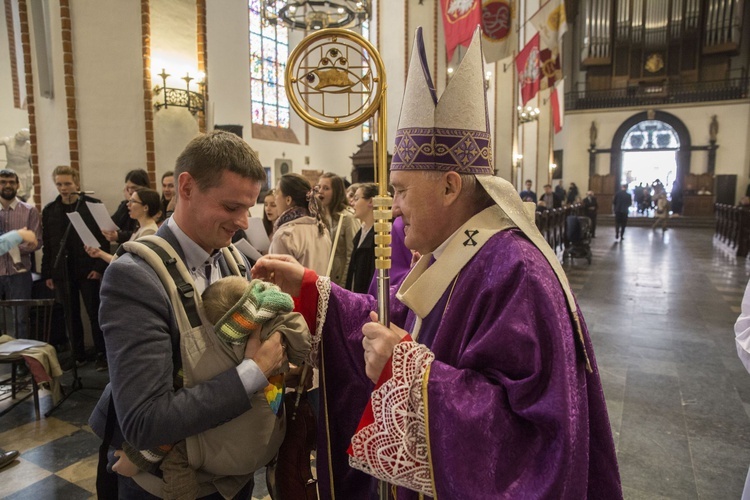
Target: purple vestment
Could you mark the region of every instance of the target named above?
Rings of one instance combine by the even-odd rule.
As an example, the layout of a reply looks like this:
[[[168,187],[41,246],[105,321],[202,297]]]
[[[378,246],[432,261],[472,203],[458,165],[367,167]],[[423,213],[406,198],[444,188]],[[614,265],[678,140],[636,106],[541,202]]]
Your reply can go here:
[[[622,498],[619,474],[605,401],[588,333],[584,326],[586,349],[594,371],[588,374],[560,283],[540,251],[516,229],[496,233],[468,263],[422,323],[418,340],[435,354],[427,381],[427,435],[436,497],[445,499],[516,498]],[[364,371],[361,328],[377,305],[371,295],[357,295],[333,285],[322,336],[321,385],[324,389],[321,407],[317,465],[321,498],[330,498],[332,484],[337,498],[354,499],[373,498],[375,479],[348,466],[347,448],[373,388]],[[415,315],[396,299],[393,287],[391,323],[410,329]],[[405,488],[398,488],[398,499],[416,499],[418,494]]]

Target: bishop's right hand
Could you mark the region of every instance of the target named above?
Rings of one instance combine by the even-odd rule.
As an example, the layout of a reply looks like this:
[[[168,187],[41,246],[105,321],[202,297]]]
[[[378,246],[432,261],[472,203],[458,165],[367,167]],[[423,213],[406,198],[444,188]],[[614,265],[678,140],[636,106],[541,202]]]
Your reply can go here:
[[[269,254],[260,258],[252,268],[251,272],[253,279],[261,279],[276,284],[283,291],[293,296],[298,296],[300,292],[305,268],[292,257],[288,255]]]

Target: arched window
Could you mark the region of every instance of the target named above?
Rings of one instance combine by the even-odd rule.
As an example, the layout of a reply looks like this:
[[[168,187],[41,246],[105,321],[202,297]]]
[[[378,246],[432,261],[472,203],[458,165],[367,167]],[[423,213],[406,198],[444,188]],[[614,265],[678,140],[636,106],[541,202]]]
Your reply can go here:
[[[679,149],[680,145],[679,138],[674,128],[662,121],[656,120],[645,120],[630,128],[625,135],[621,146],[623,150],[675,149]]]
[[[251,88],[252,124],[257,124],[283,128],[289,128],[290,109],[284,86],[284,74],[288,53],[288,29],[282,25],[263,24],[261,17],[261,11],[263,0],[249,0],[249,26],[250,48]]]

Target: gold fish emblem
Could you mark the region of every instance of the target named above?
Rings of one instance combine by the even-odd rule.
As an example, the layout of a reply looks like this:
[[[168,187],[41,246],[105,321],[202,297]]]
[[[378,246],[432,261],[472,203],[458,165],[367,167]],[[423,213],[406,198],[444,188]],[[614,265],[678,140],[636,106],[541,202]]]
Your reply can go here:
[[[371,76],[369,70],[361,77],[349,69],[349,62],[341,53],[338,49],[332,48],[327,52],[325,57],[320,60],[317,68],[310,71],[303,77],[302,82],[307,86],[317,91],[322,91],[336,93],[344,93],[351,92],[356,87],[361,84],[365,91],[369,91],[371,84]]]

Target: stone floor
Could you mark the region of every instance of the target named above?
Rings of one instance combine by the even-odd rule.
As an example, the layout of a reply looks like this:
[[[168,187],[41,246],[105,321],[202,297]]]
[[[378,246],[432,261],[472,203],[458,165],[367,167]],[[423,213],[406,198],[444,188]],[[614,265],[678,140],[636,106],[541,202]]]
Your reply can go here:
[[[583,258],[565,266],[590,330],[604,386],[626,499],[688,498],[717,499],[739,498],[750,462],[750,377],[737,358],[732,329],[750,272],[750,267],[713,242],[711,229],[674,228],[664,233],[643,227],[628,228],[624,241],[615,241],[613,227],[600,227],[592,244],[593,262],[589,266]],[[0,418],[0,449],[20,449],[21,459],[0,472],[0,498],[90,498],[93,494],[98,441],[85,422],[107,378],[88,366],[80,370],[85,389],[75,392],[53,415],[36,422],[30,400]],[[269,498],[260,479],[253,498]],[[42,398],[42,411],[51,407],[50,397]],[[9,403],[3,399],[0,410]],[[0,390],[0,401],[7,396]]]

